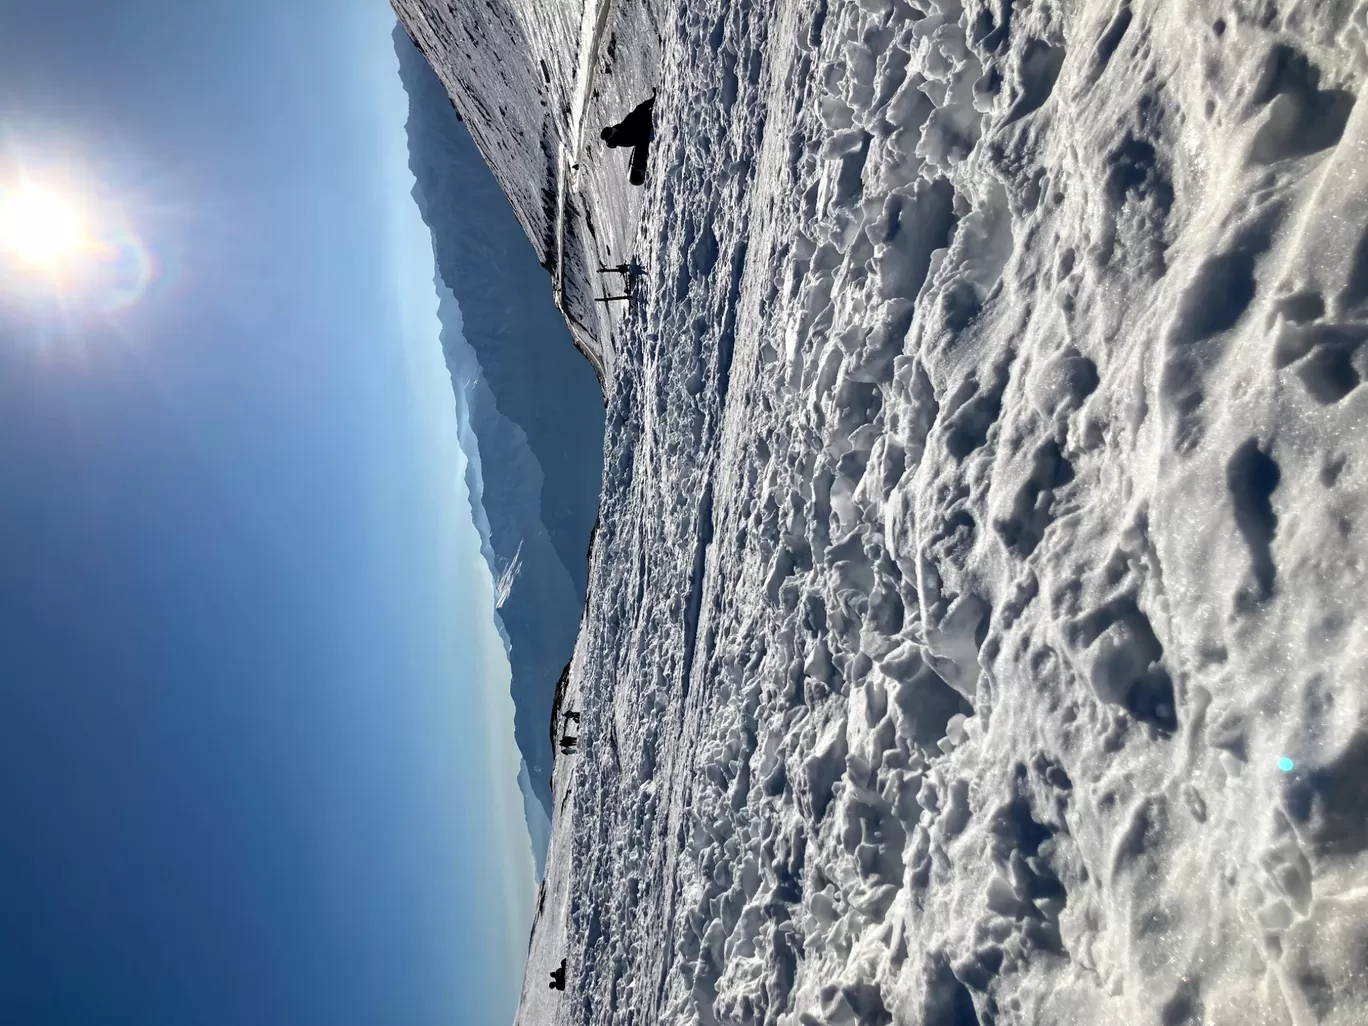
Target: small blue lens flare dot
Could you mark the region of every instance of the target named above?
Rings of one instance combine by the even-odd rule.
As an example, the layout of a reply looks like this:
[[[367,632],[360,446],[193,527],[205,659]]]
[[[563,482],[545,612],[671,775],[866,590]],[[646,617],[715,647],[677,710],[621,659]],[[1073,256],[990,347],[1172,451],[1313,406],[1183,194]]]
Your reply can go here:
[[[1295,765],[1294,761],[1288,757],[1284,756],[1278,759],[1278,767],[1282,772],[1287,773],[1291,772],[1294,769]]]

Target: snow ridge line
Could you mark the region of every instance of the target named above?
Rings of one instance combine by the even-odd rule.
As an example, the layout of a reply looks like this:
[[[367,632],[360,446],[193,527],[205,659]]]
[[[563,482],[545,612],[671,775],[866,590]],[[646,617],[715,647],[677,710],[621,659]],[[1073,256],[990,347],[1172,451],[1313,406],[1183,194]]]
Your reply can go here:
[[[556,305],[569,325],[577,345],[590,361],[602,385],[605,373],[602,359],[595,354],[598,343],[592,331],[575,317],[565,302],[564,277],[565,253],[565,224],[570,168],[578,163],[582,145],[583,124],[597,69],[597,56],[611,6],[611,0],[589,0],[583,8],[579,67],[576,79],[570,122],[570,141],[561,145],[555,230],[556,250],[553,291]]]

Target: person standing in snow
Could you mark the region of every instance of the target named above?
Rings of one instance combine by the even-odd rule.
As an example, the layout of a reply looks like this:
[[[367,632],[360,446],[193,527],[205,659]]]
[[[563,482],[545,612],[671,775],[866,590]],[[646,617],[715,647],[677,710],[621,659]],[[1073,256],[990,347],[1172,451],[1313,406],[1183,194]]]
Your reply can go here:
[[[629,181],[638,186],[643,184],[649,152],[649,146],[654,134],[653,119],[653,107],[655,99],[655,90],[652,96],[637,106],[618,124],[604,128],[600,136],[609,148],[632,147]]]

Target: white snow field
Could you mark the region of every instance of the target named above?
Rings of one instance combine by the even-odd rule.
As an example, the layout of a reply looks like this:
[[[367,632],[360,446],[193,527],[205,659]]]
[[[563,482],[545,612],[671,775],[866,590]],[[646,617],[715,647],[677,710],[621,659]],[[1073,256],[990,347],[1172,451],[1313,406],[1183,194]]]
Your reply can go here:
[[[1368,623],[1368,139],[1368,4],[1330,0],[1016,0],[617,0],[604,6],[511,0],[399,3],[450,29],[495,10],[527,27],[558,14],[571,38],[544,82],[558,147],[579,170],[550,180],[567,218],[558,270],[575,296],[600,287],[584,269],[633,257],[644,267],[633,303],[573,307],[602,362],[608,413],[602,512],[567,702],[581,713],[579,752],[558,760],[554,830],[519,1022],[548,1024],[854,1026],[1368,1025]],[[595,137],[657,86],[657,135],[644,190],[626,184],[626,156]],[[490,161],[504,180],[521,166],[507,153]],[[566,992],[546,985],[566,957]]]

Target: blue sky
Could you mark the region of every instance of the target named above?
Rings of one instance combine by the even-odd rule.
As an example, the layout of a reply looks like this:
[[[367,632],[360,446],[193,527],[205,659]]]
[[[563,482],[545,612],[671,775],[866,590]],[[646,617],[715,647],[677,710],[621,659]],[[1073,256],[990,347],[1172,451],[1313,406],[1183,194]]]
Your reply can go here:
[[[116,312],[70,318],[34,296],[0,294],[0,854],[0,1023],[369,1026],[508,1022],[515,1004],[531,911],[532,866],[518,792],[506,663],[492,629],[488,579],[468,517],[451,395],[439,348],[429,240],[412,204],[389,6],[382,0],[237,0],[230,4],[165,0],[54,0],[7,8],[0,43],[0,127],[8,155],[36,168],[60,157],[123,209],[160,269],[140,301]]]

